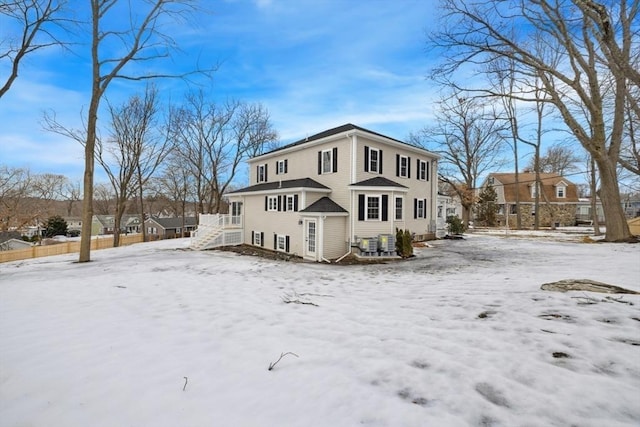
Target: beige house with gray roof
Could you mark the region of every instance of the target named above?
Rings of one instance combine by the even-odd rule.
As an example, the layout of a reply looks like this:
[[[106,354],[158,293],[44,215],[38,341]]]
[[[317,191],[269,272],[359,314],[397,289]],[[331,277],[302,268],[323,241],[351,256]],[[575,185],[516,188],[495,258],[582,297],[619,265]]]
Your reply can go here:
[[[248,186],[227,194],[230,205],[230,218],[207,219],[209,229],[195,232],[194,247],[203,248],[222,244],[245,243],[300,256],[313,261],[334,260],[352,252],[369,256],[376,256],[380,249],[365,248],[362,243],[374,241],[382,235],[395,235],[396,229],[409,229],[417,241],[434,238],[436,230],[437,164],[438,156],[426,150],[351,124],[347,124],[314,135],[248,160],[251,181]],[[213,232],[216,225],[221,229]]]

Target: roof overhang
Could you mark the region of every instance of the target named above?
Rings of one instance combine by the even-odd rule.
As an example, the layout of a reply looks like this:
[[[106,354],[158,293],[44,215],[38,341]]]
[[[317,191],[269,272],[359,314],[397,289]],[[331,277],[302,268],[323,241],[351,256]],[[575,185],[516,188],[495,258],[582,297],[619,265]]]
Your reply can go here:
[[[328,189],[309,187],[292,187],[288,188],[279,188],[268,190],[251,191],[241,192],[236,192],[227,194],[226,197],[231,198],[238,196],[261,195],[286,194],[296,193],[306,191],[304,192],[324,193],[328,194],[332,192],[332,190],[327,188]]]

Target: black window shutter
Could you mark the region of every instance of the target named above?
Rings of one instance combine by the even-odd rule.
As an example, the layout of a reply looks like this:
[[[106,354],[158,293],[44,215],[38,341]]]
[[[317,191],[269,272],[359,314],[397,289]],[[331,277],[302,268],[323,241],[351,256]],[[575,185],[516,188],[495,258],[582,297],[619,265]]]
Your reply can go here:
[[[279,173],[278,161],[276,161],[275,166],[275,172],[277,176]]]
[[[414,197],[414,219],[417,219],[417,211],[418,211],[417,207],[418,203],[418,199],[415,199]]]
[[[256,182],[260,182],[260,166],[258,166],[260,165],[256,166]]]
[[[262,232],[260,233],[261,239],[260,237],[261,245],[263,248],[264,246],[264,232]]]
[[[288,159],[285,159],[284,162],[284,173],[288,173]]]
[[[267,174],[268,166],[266,163],[264,166],[264,181],[266,182],[268,181]]]
[[[427,219],[427,199],[424,199],[423,202],[423,218]]]
[[[400,155],[398,154],[396,154],[396,176],[399,177],[400,175]]]
[[[298,194],[294,195],[294,211],[298,212],[298,195],[296,195]]]
[[[382,221],[388,221],[388,195],[382,195]]]
[[[278,196],[277,197],[277,209],[278,211],[282,211],[282,196],[280,195]]]
[[[285,250],[287,253],[290,252],[290,238],[287,234],[287,236],[285,236]]]
[[[251,233],[251,244],[253,245],[255,241],[255,234],[253,230]]]
[[[378,173],[382,174],[383,172],[383,152],[384,151],[380,150],[378,152]]]
[[[332,166],[332,170],[334,173],[337,172],[338,162],[337,156],[338,152],[338,148],[336,147],[334,147],[332,151],[332,162],[333,162]]]
[[[269,210],[268,209],[268,196],[265,196],[265,211]]]
[[[426,180],[429,181],[429,162],[426,162],[425,172],[426,176]]]
[[[277,250],[277,234],[274,233],[273,238],[273,249],[276,250]]]
[[[318,175],[322,174],[322,152],[320,151],[318,151]]]
[[[370,147],[366,146],[363,148],[365,149],[364,154],[364,171],[367,172],[369,171],[369,148]]]
[[[364,221],[365,219],[365,195],[361,193],[358,197],[358,220],[360,221]]]

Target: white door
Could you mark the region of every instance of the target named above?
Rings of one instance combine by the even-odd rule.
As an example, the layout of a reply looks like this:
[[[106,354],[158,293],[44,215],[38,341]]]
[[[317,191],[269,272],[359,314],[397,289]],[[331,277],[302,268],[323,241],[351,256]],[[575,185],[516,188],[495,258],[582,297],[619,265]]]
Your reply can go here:
[[[316,219],[304,219],[305,238],[304,247],[305,248],[304,257],[316,259],[317,245],[317,223]]]

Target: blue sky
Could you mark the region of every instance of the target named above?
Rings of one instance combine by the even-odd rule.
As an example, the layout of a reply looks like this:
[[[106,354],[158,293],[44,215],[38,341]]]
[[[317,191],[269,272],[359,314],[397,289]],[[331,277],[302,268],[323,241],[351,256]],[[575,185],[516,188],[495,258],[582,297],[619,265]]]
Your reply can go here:
[[[219,69],[206,89],[212,98],[220,101],[230,98],[261,103],[269,110],[272,122],[284,144],[348,122],[400,139],[430,123],[433,102],[437,97],[438,88],[426,78],[431,61],[426,51],[426,34],[437,21],[437,0],[245,0],[203,1],[210,14],[198,14],[196,24],[173,24],[172,34],[183,51],[170,60],[154,64],[158,69],[181,70],[198,63],[202,66],[220,63]],[[35,173],[47,172],[64,174],[73,180],[80,180],[83,169],[83,149],[76,141],[42,130],[43,112],[54,112],[59,121],[69,127],[80,128],[82,113],[88,106],[90,69],[87,45],[78,44],[69,52],[54,48],[37,52],[26,58],[18,78],[9,92],[0,101],[0,164],[16,167],[28,167]],[[134,93],[143,91],[143,84],[116,82],[107,90],[107,99],[120,103]],[[160,80],[157,84],[166,100],[178,101],[187,90],[186,83],[176,80]],[[6,76],[7,68],[5,63],[0,68],[0,76]],[[103,178],[97,165],[97,182]],[[82,17],[82,9],[74,11]]]

